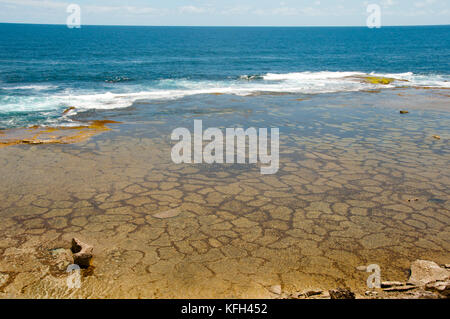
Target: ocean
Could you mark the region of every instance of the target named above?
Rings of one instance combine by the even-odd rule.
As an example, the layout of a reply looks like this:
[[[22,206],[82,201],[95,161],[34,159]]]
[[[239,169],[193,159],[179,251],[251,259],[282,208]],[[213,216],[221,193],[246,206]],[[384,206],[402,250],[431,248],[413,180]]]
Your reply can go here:
[[[76,116],[88,111],[123,109],[142,99],[148,102],[172,100],[211,93],[246,96],[264,93],[320,94],[338,92],[351,92],[398,87],[419,87],[450,88],[450,26],[404,27],[384,27],[380,29],[353,27],[177,27],[84,26],[79,29],[70,29],[62,25],[0,24],[0,129],[35,125],[54,126],[77,125]],[[360,78],[368,75],[388,77],[400,80],[386,85],[364,82]],[[76,108],[63,114],[70,107]]]
[[[450,47],[449,26],[435,27],[332,28],[84,27],[75,30],[62,26],[1,24],[0,29],[0,177],[0,297],[31,298],[265,298],[298,298],[308,291],[320,291],[316,298],[328,298],[328,291],[346,286],[360,298],[419,298],[415,291],[399,292],[377,290],[377,296],[368,296],[367,278],[374,273],[359,271],[368,265],[379,265],[383,281],[407,282],[412,263],[418,259],[448,265],[450,253]],[[174,160],[178,131],[194,132],[196,120],[202,120],[205,143],[208,129],[224,132],[227,128],[258,129],[258,162],[250,162],[250,139],[246,161],[221,163],[220,145],[213,152],[220,159],[210,164],[207,147],[198,152],[195,140],[192,155],[201,155],[202,163]],[[67,289],[67,268],[74,261],[70,246],[74,237],[94,247],[91,267],[82,270],[81,289]],[[270,131],[270,165],[261,156],[261,129]],[[266,175],[260,168],[273,166],[277,169]]]

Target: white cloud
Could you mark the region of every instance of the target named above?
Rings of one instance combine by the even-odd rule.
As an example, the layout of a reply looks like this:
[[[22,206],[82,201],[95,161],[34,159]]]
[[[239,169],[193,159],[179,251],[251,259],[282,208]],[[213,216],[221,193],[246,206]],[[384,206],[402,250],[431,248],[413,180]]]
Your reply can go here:
[[[39,1],[35,0],[0,0],[0,3],[17,5],[26,6],[38,7],[45,8],[67,8],[68,4],[70,3],[57,2],[49,0],[43,0]]]
[[[249,13],[252,8],[251,6],[236,6],[234,7],[229,7],[221,11],[222,14],[227,15],[241,15]]]
[[[201,14],[213,11],[214,10],[210,8],[191,6],[182,6],[184,7],[179,7],[178,9],[180,13],[197,14]]]
[[[387,8],[395,5],[396,3],[396,1],[392,0],[382,0],[381,2],[381,6],[385,8]]]
[[[415,1],[414,6],[418,8],[420,8],[428,6],[433,4],[434,2],[435,4],[435,0],[424,0],[426,1],[416,2]]]

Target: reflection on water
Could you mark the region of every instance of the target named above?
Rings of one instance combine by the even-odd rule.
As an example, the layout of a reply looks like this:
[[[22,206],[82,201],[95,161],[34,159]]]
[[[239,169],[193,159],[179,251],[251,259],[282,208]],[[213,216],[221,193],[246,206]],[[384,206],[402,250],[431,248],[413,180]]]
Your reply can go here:
[[[0,296],[37,297],[246,297],[274,297],[269,288],[279,284],[286,293],[311,289],[325,289],[348,286],[364,294],[367,274],[356,270],[360,265],[379,264],[383,280],[405,280],[410,263],[418,257],[448,264],[450,247],[449,144],[450,115],[446,90],[432,91],[407,89],[369,93],[347,93],[311,96],[271,95],[245,97],[208,95],[188,97],[178,101],[151,103],[141,101],[128,109],[78,115],[81,120],[104,118],[120,121],[113,129],[81,143],[69,145],[17,145],[0,149],[0,213],[2,217],[0,247]],[[257,165],[176,165],[172,163],[170,133],[176,127],[192,128],[194,119],[202,119],[205,127],[280,127],[280,170],[276,175],[262,176]],[[67,290],[65,267],[69,261],[56,248],[70,248],[70,239],[75,236],[94,246],[93,268],[83,274],[81,290]],[[400,115],[399,109],[408,109],[410,114]]]

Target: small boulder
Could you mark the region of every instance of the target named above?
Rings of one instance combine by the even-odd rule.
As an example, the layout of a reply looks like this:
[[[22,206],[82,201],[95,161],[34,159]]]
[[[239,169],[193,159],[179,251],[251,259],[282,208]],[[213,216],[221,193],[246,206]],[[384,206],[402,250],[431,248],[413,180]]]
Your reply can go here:
[[[280,285],[273,285],[275,286],[271,286],[269,290],[270,292],[275,294],[277,295],[281,295],[282,291],[282,289]]]
[[[365,295],[369,297],[374,297],[378,295],[378,292],[377,291],[369,290],[371,291],[367,291],[366,290]]]
[[[74,265],[75,264],[76,264],[82,268],[87,268],[90,266],[90,262],[93,256],[93,248],[91,245],[84,243],[78,239],[73,237],[72,241],[72,245],[71,250],[73,254]]]
[[[450,270],[441,267],[437,264],[435,262],[423,260],[415,260],[411,265],[411,274],[408,283],[413,284],[419,286],[423,286],[429,283],[438,281],[442,281],[446,280],[450,278]]]
[[[330,298],[333,299],[355,299],[355,295],[350,289],[346,288],[340,288],[333,290],[329,290]]]
[[[446,280],[448,281],[438,281],[430,283],[425,286],[425,290],[436,292],[446,297],[450,297],[450,280]]]
[[[405,110],[400,110],[400,114],[407,114],[410,112]]]

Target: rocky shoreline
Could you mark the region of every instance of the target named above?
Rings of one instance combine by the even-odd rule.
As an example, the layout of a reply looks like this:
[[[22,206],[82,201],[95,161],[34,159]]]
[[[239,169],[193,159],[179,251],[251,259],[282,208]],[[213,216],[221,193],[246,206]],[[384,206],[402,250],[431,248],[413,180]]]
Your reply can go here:
[[[273,286],[269,289],[276,299],[445,299],[450,298],[450,264],[446,264],[441,266],[432,261],[422,260],[416,260],[411,265],[409,280],[407,282],[395,281],[385,281],[381,282],[380,287],[366,291],[363,295],[359,295],[353,292],[348,288],[339,288],[326,291],[322,290],[310,290],[302,292],[288,294],[283,292],[280,286]]]

